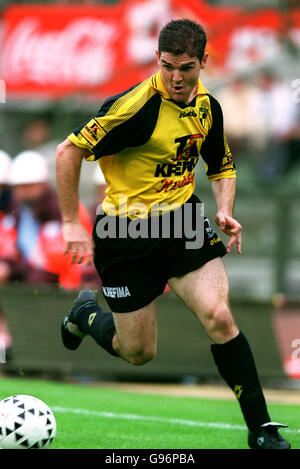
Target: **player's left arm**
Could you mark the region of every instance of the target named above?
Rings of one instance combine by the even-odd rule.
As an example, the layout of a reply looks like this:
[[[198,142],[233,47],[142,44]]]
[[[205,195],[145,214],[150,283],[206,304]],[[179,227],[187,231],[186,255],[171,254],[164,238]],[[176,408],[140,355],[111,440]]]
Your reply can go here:
[[[211,126],[201,149],[201,154],[206,164],[206,173],[209,180],[211,181],[213,194],[216,202],[217,210],[215,221],[223,232],[230,237],[227,246],[227,252],[230,253],[234,244],[236,244],[237,252],[241,255],[241,235],[242,227],[239,222],[235,219],[233,213],[236,194],[236,170],[224,131],[223,119],[223,115],[221,107],[217,100],[212,96],[209,96],[211,108]]]
[[[236,244],[238,254],[241,254],[242,250],[242,234],[241,236],[242,227],[240,223],[235,219],[233,214],[236,191],[236,178],[224,178],[222,179],[211,181],[213,194],[216,202],[217,210],[215,221],[223,232],[230,237],[230,238],[227,244],[227,252],[230,253],[234,244]]]

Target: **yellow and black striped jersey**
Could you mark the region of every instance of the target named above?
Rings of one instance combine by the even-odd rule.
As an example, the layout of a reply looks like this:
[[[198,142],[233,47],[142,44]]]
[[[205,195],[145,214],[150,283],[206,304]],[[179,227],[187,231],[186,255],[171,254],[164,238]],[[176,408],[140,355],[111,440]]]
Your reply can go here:
[[[236,171],[223,129],[223,117],[220,105],[199,80],[197,94],[189,105],[182,105],[172,100],[163,84],[160,72],[120,94],[106,100],[95,117],[74,131],[68,138],[77,146],[89,150],[90,154],[85,159],[92,161],[98,160],[107,184],[106,197],[103,203],[103,208],[106,214],[113,206],[117,215],[146,216],[150,213],[151,207],[164,204],[171,208],[181,206],[191,197],[195,186],[194,170],[200,156],[205,160],[207,177],[211,180],[236,177]]]

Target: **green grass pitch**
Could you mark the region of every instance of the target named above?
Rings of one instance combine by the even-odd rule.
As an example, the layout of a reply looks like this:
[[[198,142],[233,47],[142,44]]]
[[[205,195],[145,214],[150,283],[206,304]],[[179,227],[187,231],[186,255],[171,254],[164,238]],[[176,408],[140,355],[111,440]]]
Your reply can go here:
[[[2,377],[0,381],[0,400],[14,394],[28,394],[40,398],[52,408],[57,422],[57,434],[51,449],[197,449],[247,449],[247,433],[238,404],[235,400],[224,400],[144,394],[112,389],[98,385],[85,385],[29,379]],[[269,409],[273,420],[287,424],[289,428],[280,431],[291,443],[293,449],[300,449],[300,426],[299,421],[300,405],[276,404],[271,403]]]

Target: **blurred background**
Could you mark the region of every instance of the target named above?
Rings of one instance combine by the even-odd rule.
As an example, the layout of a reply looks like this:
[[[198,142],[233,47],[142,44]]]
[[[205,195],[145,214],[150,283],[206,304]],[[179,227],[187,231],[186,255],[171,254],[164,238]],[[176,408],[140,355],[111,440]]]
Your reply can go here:
[[[95,113],[105,99],[126,89],[157,71],[155,55],[159,30],[170,19],[188,17],[204,25],[208,38],[209,66],[201,75],[202,82],[222,104],[226,135],[238,170],[238,186],[235,216],[243,226],[243,255],[233,253],[225,259],[231,285],[231,299],[233,312],[252,342],[262,378],[273,385],[298,386],[300,378],[300,138],[300,6],[298,0],[96,0],[18,1],[0,0],[0,318],[0,347],[4,356],[2,370],[13,373],[51,373],[56,376],[85,375],[105,379],[177,380],[187,382],[217,379],[206,339],[200,327],[168,291],[159,300],[161,308],[159,350],[157,360],[137,371],[104,355],[91,343],[85,344],[80,355],[75,356],[62,349],[59,339],[59,323],[80,288],[89,287],[99,290],[101,283],[92,268],[70,268],[67,257],[63,258],[60,219],[55,190],[55,150],[58,143]],[[80,182],[81,218],[87,228],[91,229],[96,206],[103,198],[105,187],[96,163],[84,163]],[[205,203],[205,212],[213,222],[216,209],[202,163],[197,167],[197,193]],[[186,329],[185,343],[181,333],[183,325]],[[105,305],[105,301],[99,291],[99,300]]]

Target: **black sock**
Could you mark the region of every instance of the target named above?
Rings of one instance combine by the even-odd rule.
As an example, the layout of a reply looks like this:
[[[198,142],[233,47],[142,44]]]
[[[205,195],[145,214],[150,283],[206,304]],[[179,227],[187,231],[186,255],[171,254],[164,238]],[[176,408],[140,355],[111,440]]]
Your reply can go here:
[[[89,305],[80,312],[80,317],[78,323],[78,325],[81,331],[89,335],[103,348],[110,354],[117,357],[117,354],[114,350],[112,346],[112,341],[116,331],[113,316],[111,312],[103,312],[101,308],[97,305],[93,306]]]
[[[246,423],[249,430],[255,430],[264,423],[271,421],[267,408],[265,400],[257,372],[253,356],[248,341],[241,331],[238,336],[224,344],[212,344],[211,349],[216,364],[221,375],[233,391],[238,399]]]

